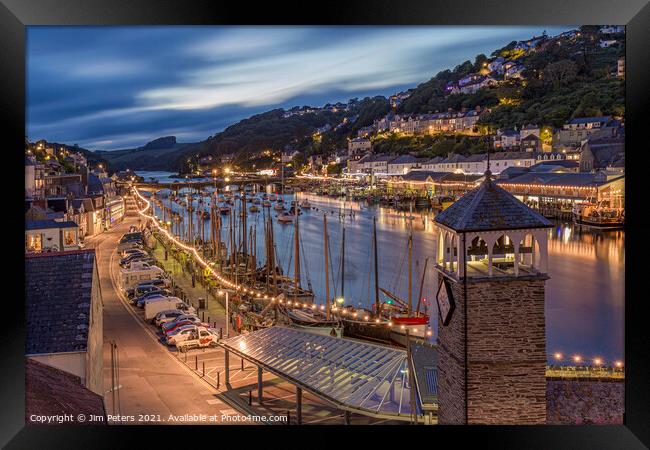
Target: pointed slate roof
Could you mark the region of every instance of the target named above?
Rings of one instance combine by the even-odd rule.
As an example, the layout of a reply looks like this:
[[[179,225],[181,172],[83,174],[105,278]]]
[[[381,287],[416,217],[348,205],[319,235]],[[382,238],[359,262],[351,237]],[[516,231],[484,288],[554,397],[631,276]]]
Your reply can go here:
[[[491,178],[491,173],[487,170],[485,182],[467,193],[435,217],[436,222],[456,231],[478,231],[524,229],[551,227],[552,223],[540,214],[533,210],[517,199],[511,194],[496,184]]]

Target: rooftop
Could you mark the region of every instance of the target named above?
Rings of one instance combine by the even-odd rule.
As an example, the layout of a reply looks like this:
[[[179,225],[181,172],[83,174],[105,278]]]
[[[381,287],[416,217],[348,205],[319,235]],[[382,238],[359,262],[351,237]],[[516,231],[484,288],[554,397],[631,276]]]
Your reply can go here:
[[[30,415],[34,414],[43,415],[59,415],[65,413],[77,415],[81,414],[106,416],[103,400],[102,396],[91,391],[83,386],[79,377],[73,375],[58,369],[41,363],[30,358],[26,358],[25,373],[25,411],[26,423]]]
[[[552,223],[541,215],[527,206],[493,181],[491,176],[487,176],[485,180],[476,188],[467,193],[454,203],[435,217],[435,221],[455,231],[477,231],[538,228],[551,227]],[[488,170],[486,175],[491,175]]]
[[[70,228],[75,228],[79,225],[73,221],[64,221],[60,222],[52,220],[34,220],[32,221],[26,221],[25,228],[27,230],[49,229]]]
[[[409,419],[411,410],[407,355],[405,350],[344,338],[330,337],[292,328],[275,326],[220,341],[221,345],[288,381],[346,410]],[[416,409],[420,412],[421,404],[416,400]]]
[[[599,117],[585,117],[572,119],[572,120],[567,123],[572,124],[576,124],[591,123],[595,122],[606,123],[611,121],[613,119],[609,116],[601,116]]]
[[[94,249],[67,252],[32,255],[25,255],[25,295],[26,355],[86,351],[90,320],[92,283],[95,259]]]

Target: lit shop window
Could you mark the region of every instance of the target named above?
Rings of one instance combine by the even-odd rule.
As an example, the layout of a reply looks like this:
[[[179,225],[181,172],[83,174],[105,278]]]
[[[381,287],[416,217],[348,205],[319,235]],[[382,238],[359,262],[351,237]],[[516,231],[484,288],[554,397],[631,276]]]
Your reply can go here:
[[[42,249],[42,236],[39,234],[30,234],[26,236],[27,243],[26,241],[26,244],[27,250],[31,252],[41,251]]]
[[[75,243],[75,231],[64,231],[64,241],[65,245],[74,245]]]

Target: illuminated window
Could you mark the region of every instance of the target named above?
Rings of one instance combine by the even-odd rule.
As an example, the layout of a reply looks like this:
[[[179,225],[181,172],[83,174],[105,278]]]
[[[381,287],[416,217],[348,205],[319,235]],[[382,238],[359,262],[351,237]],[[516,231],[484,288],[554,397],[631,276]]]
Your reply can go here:
[[[28,234],[26,237],[26,243],[27,251],[33,252],[42,250],[42,235],[40,234]]]
[[[76,243],[75,240],[75,231],[64,231],[64,244],[67,245],[73,245]]]

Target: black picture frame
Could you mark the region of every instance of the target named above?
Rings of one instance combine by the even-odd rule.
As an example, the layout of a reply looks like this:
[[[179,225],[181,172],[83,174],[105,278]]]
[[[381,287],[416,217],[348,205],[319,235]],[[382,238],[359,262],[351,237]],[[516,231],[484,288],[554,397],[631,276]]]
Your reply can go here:
[[[649,103],[650,74],[650,7],[647,0],[612,1],[608,0],[545,0],[484,0],[480,1],[404,0],[397,3],[385,0],[326,3],[314,5],[307,2],[280,5],[273,1],[256,5],[240,2],[149,0],[3,0],[0,4],[0,58],[3,75],[0,113],[6,128],[13,131],[5,136],[5,185],[10,194],[6,195],[6,236],[20,236],[24,231],[24,223],[17,212],[25,201],[22,193],[9,187],[23,182],[18,170],[25,133],[25,27],[43,25],[198,25],[217,24],[466,25],[533,25],[626,24],[626,148],[645,135]],[[408,429],[408,433],[426,434],[408,440],[428,439],[431,445],[438,445],[450,438],[456,446],[476,440],[484,447],[511,448],[643,448],[650,445],[650,391],[647,387],[648,351],[643,297],[636,294],[645,291],[644,275],[645,265],[641,238],[646,233],[643,177],[642,170],[648,167],[648,151],[628,153],[626,191],[640,195],[630,195],[626,203],[627,265],[626,269],[625,336],[626,383],[624,426],[454,427],[418,427]],[[187,429],[150,427],[37,427],[24,425],[24,320],[19,318],[2,325],[3,340],[0,424],[0,445],[10,448],[118,448],[134,444],[135,434],[157,444],[171,445],[174,437],[185,446],[189,442],[231,442],[226,437],[237,438],[242,445],[249,443],[254,431],[248,427],[244,438],[239,427],[221,427],[217,436],[213,427],[193,427],[190,440]],[[19,300],[23,294],[24,272],[12,259],[25,257],[21,239],[10,238],[5,241],[6,266],[6,304],[14,306],[13,314],[20,317],[23,312]],[[326,436],[321,429],[297,428],[288,433],[281,427],[266,427],[261,437],[266,442],[304,439],[316,435],[330,437],[334,428],[328,428]],[[392,432],[389,427],[346,429],[337,439],[348,438],[353,431],[378,440]]]

